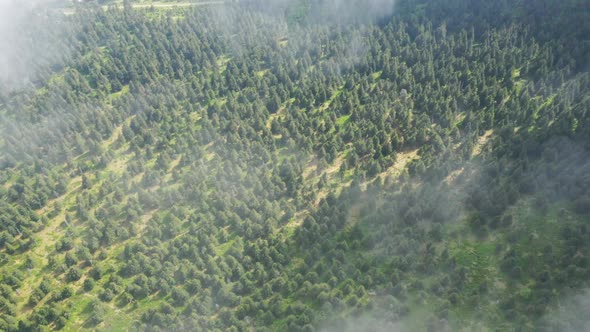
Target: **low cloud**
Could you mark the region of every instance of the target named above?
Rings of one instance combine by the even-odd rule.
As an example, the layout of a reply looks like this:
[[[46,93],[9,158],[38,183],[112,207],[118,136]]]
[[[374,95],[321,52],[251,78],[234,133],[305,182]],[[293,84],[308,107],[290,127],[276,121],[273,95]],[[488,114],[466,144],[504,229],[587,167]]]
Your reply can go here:
[[[560,301],[555,309],[544,316],[541,322],[542,331],[580,332],[585,332],[590,331],[590,318],[587,313],[590,313],[590,289],[585,289],[574,294]]]
[[[65,55],[65,49],[62,43],[56,39],[59,33],[60,13],[56,11],[47,10],[48,5],[56,2],[53,0],[0,0],[0,87],[6,88],[10,90],[19,89],[36,80],[42,68],[55,63]]]

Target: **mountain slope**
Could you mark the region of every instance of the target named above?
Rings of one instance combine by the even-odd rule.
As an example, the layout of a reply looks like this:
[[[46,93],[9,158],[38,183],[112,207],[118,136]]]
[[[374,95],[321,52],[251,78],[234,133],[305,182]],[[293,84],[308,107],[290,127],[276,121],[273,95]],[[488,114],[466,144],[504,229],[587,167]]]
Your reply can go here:
[[[300,7],[295,19],[290,4],[264,9],[252,2],[177,9],[119,9],[80,5],[74,15],[46,12],[51,33],[66,46],[51,66],[42,63],[26,85],[1,80],[0,201],[0,329],[5,330],[354,330],[584,330],[588,322],[571,320],[560,312],[560,304],[585,300],[572,295],[588,288],[590,147],[588,44],[574,28],[587,29],[588,10],[576,1],[540,3],[399,1],[392,15],[361,15],[339,20],[338,11],[319,21],[313,7]],[[536,30],[549,7],[555,15],[544,30]],[[521,8],[534,9],[533,14],[522,14]],[[20,52],[31,52],[24,43]]]

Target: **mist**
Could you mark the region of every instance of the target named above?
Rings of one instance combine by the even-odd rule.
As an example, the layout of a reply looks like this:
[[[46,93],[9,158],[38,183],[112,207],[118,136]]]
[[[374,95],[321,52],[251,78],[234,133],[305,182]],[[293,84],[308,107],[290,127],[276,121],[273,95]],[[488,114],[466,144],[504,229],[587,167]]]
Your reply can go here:
[[[62,24],[61,13],[57,10],[50,9],[49,5],[56,3],[56,0],[0,0],[0,85],[9,90],[18,90],[36,81],[44,73],[49,71],[48,67],[56,64],[67,55],[68,49],[64,43],[64,34],[65,30]]]
[[[477,129],[462,138],[434,141],[435,135],[447,136],[434,119],[424,121],[425,138],[371,158],[371,153],[355,146],[356,140],[376,138],[380,133],[363,133],[368,122],[396,122],[396,127],[382,126],[385,133],[377,147],[399,128],[410,131],[401,112],[423,119],[429,110],[412,109],[420,94],[428,94],[416,83],[403,100],[396,97],[405,86],[397,75],[366,65],[381,48],[376,39],[380,21],[395,13],[395,0],[271,1],[268,7],[262,0],[201,7],[206,17],[184,13],[195,22],[206,22],[201,38],[190,41],[208,51],[208,55],[176,63],[185,73],[175,71],[169,60],[199,53],[185,45],[174,29],[187,27],[179,15],[159,21],[144,9],[132,13],[109,11],[108,29],[121,22],[106,39],[81,52],[95,64],[107,63],[105,80],[120,79],[121,90],[108,84],[77,90],[80,81],[93,78],[77,61],[63,62],[69,55],[65,30],[60,30],[63,14],[44,9],[51,1],[0,1],[0,58],[0,92],[29,89],[43,96],[19,109],[17,93],[6,108],[0,103],[0,128],[7,127],[0,137],[0,151],[9,150],[15,175],[21,165],[49,163],[64,175],[64,187],[61,206],[48,221],[53,239],[75,237],[76,244],[111,254],[114,243],[131,248],[122,256],[111,255],[113,276],[134,287],[113,291],[117,297],[103,301],[135,307],[120,310],[141,314],[137,329],[173,329],[160,314],[174,315],[193,330],[211,323],[211,315],[257,329],[251,318],[265,311],[283,310],[261,320],[314,316],[312,328],[323,332],[448,330],[451,290],[463,290],[463,284],[448,286],[464,274],[455,271],[457,251],[494,239],[489,230],[505,231],[497,221],[512,221],[510,209],[532,197],[544,195],[559,201],[579,196],[586,176],[587,152],[566,139],[539,146],[545,156],[572,164],[558,172],[528,163],[520,169],[494,155],[498,132],[474,153],[459,148],[478,141]],[[562,322],[572,306],[587,310],[590,297],[587,291],[564,299],[562,308],[546,315]],[[515,198],[496,207],[490,200],[506,194],[496,179],[523,179],[530,192],[505,191]],[[477,310],[508,293],[486,298],[486,289],[473,286],[482,296],[468,294],[452,301]],[[140,290],[161,303],[159,308],[132,312],[143,303],[133,283],[149,274],[151,284]],[[200,281],[191,298],[178,301],[171,310],[167,293],[185,287],[187,280]],[[280,77],[294,77],[275,107],[264,104],[271,88],[281,85]],[[339,98],[358,89],[362,102],[354,103],[355,110],[343,116]],[[126,79],[127,70],[138,62],[151,65],[134,78]],[[313,81],[328,88],[323,99],[316,103]],[[149,48],[150,59],[134,51],[153,44],[167,45],[167,49]],[[585,321],[570,324],[565,331],[578,332],[590,327]],[[370,176],[367,160],[377,159],[384,164]],[[419,78],[416,64],[397,68]],[[64,153],[38,151],[50,145],[62,145]],[[323,293],[322,308],[305,306]],[[362,135],[345,138],[341,133],[351,127]],[[14,186],[13,174],[6,172],[7,193]],[[363,159],[348,163],[348,153],[357,151]],[[296,89],[311,91],[300,105]],[[378,93],[393,97],[371,106]],[[65,84],[51,80],[41,90],[47,77],[63,77]],[[466,223],[472,223],[483,231],[471,234]],[[242,5],[254,7],[256,12],[244,15]],[[442,225],[457,229],[447,238]],[[49,29],[51,38],[41,38],[37,32]],[[383,51],[400,57],[400,47]],[[102,279],[96,286],[106,288],[112,281]],[[233,316],[237,304],[243,304],[243,313]],[[325,159],[329,148],[335,149],[335,158]],[[257,311],[246,301],[256,296]],[[469,321],[475,331],[485,323]],[[34,166],[19,176],[38,173]],[[496,285],[483,274],[484,286]],[[495,247],[498,258],[508,247]],[[247,284],[259,274],[260,285]],[[46,266],[38,262],[31,276]],[[106,317],[97,324],[110,324],[113,317]],[[93,255],[89,264],[104,265]],[[77,227],[90,229],[87,233],[74,233]],[[329,142],[340,134],[345,142]],[[49,239],[49,255],[57,256]],[[508,178],[512,171],[521,172],[520,177]],[[421,169],[410,158],[424,162]],[[316,216],[308,226],[305,216]],[[276,69],[292,70],[281,76]],[[226,82],[236,78],[235,88]],[[433,279],[423,284],[424,274]],[[45,212],[53,207],[43,202]],[[274,132],[271,120],[280,127]],[[490,211],[471,218],[478,211]],[[249,74],[252,82],[241,80]],[[318,140],[306,142],[307,135]],[[4,162],[0,152],[0,171]]]
[[[313,13],[311,15],[314,19],[322,21],[327,20],[346,24],[347,23],[366,20],[371,21],[380,20],[393,14],[396,2],[396,0],[375,0],[361,1],[339,0],[328,0],[324,1],[319,1],[317,5],[317,10]]]
[[[280,0],[271,1],[250,0],[239,2],[268,13],[277,14],[285,14],[289,16],[298,18],[309,23],[340,23],[344,24],[362,21],[366,22],[384,18],[392,14],[397,0],[370,0],[366,1],[352,0]]]
[[[553,310],[549,312],[542,318],[541,323],[545,331],[578,332],[585,332],[590,331],[590,317],[587,316],[590,311],[590,289],[584,289],[560,300]]]
[[[410,328],[402,323],[390,318],[385,317],[385,314],[372,312],[374,313],[364,313],[357,316],[339,319],[333,318],[331,319],[329,324],[321,324],[317,327],[319,332],[411,332]]]

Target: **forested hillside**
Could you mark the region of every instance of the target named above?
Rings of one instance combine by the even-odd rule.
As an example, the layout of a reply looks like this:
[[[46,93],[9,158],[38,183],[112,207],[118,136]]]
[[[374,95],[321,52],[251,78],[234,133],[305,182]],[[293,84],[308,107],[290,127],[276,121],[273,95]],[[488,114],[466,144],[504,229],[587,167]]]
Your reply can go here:
[[[497,1],[452,0],[294,1],[247,1],[159,7],[104,6],[102,1],[85,1],[71,6],[29,7],[12,20],[0,48],[0,248],[0,331],[90,330],[128,331],[590,331],[590,70],[590,7],[585,0]]]

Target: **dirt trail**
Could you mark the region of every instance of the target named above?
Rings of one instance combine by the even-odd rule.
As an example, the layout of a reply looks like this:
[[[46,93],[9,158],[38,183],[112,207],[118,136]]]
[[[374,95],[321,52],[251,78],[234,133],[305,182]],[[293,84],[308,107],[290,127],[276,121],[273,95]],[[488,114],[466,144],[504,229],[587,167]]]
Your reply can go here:
[[[181,7],[198,6],[207,5],[222,4],[226,1],[220,0],[215,0],[211,1],[189,2],[167,3],[150,3],[132,4],[132,8],[148,8],[152,7],[157,8],[166,8]],[[121,8],[124,6],[120,5],[117,7]]]
[[[135,3],[131,6],[138,9],[147,8],[154,8],[169,9],[177,7],[186,7],[195,6],[214,5],[223,4],[227,1],[223,0],[209,0],[211,1],[187,2],[165,3],[158,2],[152,3]],[[73,15],[75,12],[75,8],[64,8],[62,12],[66,15]],[[106,5],[101,7],[106,10],[113,5]],[[122,4],[117,4],[116,7],[120,9],[124,9]]]

